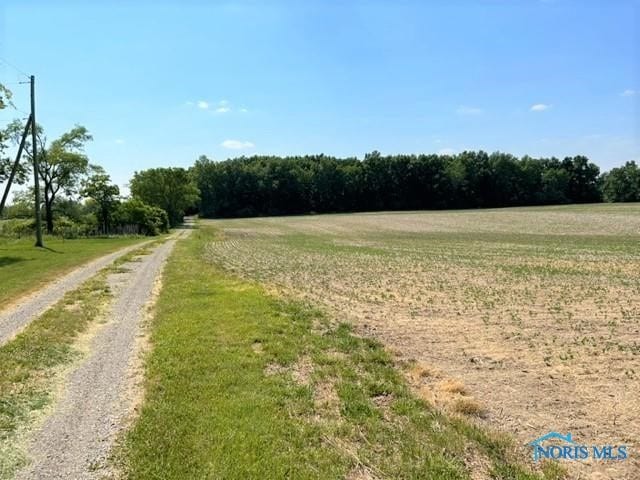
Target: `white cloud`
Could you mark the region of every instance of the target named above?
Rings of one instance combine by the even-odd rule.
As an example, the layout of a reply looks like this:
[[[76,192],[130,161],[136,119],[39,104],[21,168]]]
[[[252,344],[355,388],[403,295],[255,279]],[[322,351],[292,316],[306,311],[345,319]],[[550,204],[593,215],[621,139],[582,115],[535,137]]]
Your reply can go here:
[[[483,113],[483,110],[479,108],[475,107],[465,106],[460,106],[456,111],[457,114],[462,115],[471,116],[475,115],[479,115]]]
[[[636,95],[637,92],[635,90],[631,89],[625,89],[621,94],[621,96],[628,97],[630,97]]]
[[[536,112],[544,111],[549,109],[553,106],[549,104],[545,104],[539,103],[531,106],[530,110]]]
[[[442,155],[453,155],[455,154],[455,150],[451,148],[443,148],[439,150],[438,149],[437,154]]]
[[[228,139],[219,144],[223,147],[228,149],[237,150],[253,148],[255,146],[252,142]]]
[[[234,111],[231,102],[225,99],[222,99],[215,103],[211,103],[205,100],[191,101],[185,102],[185,106],[192,107],[197,107],[198,109],[211,111],[213,113],[219,114],[223,114]],[[236,111],[243,113],[247,113],[248,111],[244,106]]]
[[[231,110],[230,102],[225,99],[223,99],[218,102],[217,107],[215,110],[216,113],[218,113],[222,114],[230,112]]]
[[[115,143],[119,145],[121,145],[125,143],[125,140],[120,138],[119,138],[115,140]]]

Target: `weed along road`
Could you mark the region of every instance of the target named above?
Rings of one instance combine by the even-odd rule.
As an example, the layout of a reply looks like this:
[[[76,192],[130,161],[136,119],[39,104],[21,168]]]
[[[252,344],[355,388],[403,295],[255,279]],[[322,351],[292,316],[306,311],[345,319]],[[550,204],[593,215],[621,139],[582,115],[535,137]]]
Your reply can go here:
[[[144,343],[142,325],[154,296],[154,287],[158,285],[163,265],[177,240],[189,234],[189,230],[183,230],[157,246],[152,246],[145,254],[133,257],[106,275],[106,281],[113,296],[102,321],[90,327],[79,342],[86,355],[70,368],[50,413],[25,442],[26,464],[16,477],[22,479],[63,479],[100,478],[106,474],[104,467],[114,440],[132,414],[138,394],[137,389],[139,371],[136,366]]]
[[[5,309],[0,310],[0,346],[11,340],[17,334],[33,319],[37,317],[62,298],[65,293],[74,289],[104,268],[143,244],[139,244],[124,248],[101,257],[77,268],[68,274],[48,285],[36,293],[19,300]]]

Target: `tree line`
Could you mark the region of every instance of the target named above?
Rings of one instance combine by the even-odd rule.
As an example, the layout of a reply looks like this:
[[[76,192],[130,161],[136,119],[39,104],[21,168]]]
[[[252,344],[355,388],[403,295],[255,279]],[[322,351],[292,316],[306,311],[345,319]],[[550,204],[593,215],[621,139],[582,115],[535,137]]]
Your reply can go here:
[[[499,152],[466,151],[456,155],[381,155],[378,151],[367,154],[362,161],[355,158],[341,159],[323,155],[291,157],[257,156],[215,162],[202,155],[190,171],[201,194],[200,214],[207,217],[232,217],[334,212],[468,208],[479,208],[609,201],[640,201],[640,176],[634,161],[601,176],[599,168],[582,155],[562,159],[521,157]]]
[[[45,190],[44,209],[48,232],[68,235],[130,233],[156,234],[180,223],[185,213],[199,212],[203,217],[236,217],[362,211],[481,208],[609,201],[640,201],[640,168],[632,161],[601,175],[599,168],[585,157],[547,158],[516,157],[509,154],[466,151],[456,155],[381,155],[378,151],[367,154],[362,161],[354,157],[342,159],[324,155],[289,157],[262,156],[244,157],[215,162],[202,155],[189,170],[177,167],[149,169],[134,173],[130,182],[131,198],[121,198],[118,187],[101,167],[91,164],[82,152],[83,143],[91,139],[85,128],[77,126],[49,144],[42,138],[41,178]],[[32,217],[32,196],[28,190],[16,197],[8,216]],[[28,162],[19,176],[23,182],[28,173]],[[16,124],[6,131],[18,130]],[[3,171],[0,159],[0,178]]]
[[[272,156],[243,157],[216,162],[202,155],[191,168],[153,168],[134,173],[130,183],[131,196],[125,199],[104,169],[91,163],[84,152],[84,145],[93,139],[86,128],[77,125],[49,143],[42,127],[38,125],[36,131],[39,166],[38,176],[43,185],[43,209],[47,233],[70,236],[96,234],[139,233],[154,235],[180,223],[185,213],[199,212],[203,217],[235,217],[365,211],[478,208],[575,203],[640,201],[640,167],[633,161],[604,173],[585,156],[539,158],[519,157],[500,152],[467,151],[454,155],[383,155],[376,151],[365,155],[364,159],[315,155],[282,157]],[[24,126],[17,120],[0,132],[0,184],[6,179],[12,162],[3,155],[8,145],[18,143]],[[7,218],[33,218],[33,193],[28,189],[16,197],[3,216]],[[32,173],[33,160],[31,143],[26,141],[25,158],[17,173],[16,182],[23,185]],[[11,93],[0,84],[0,109],[11,104]],[[32,228],[27,221],[16,228]]]

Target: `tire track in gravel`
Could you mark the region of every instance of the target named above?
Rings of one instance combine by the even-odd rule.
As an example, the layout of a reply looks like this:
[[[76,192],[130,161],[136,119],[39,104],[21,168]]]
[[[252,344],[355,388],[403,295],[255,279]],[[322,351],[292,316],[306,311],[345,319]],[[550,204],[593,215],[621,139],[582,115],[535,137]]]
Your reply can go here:
[[[121,257],[134,250],[151,242],[147,241],[115,251],[79,267],[35,293],[27,296],[5,310],[0,310],[0,346],[8,342],[12,339],[33,320],[37,318],[62,298],[66,293],[75,289],[102,269]]]
[[[100,328],[90,344],[88,357],[69,374],[62,394],[52,413],[33,434],[27,446],[28,456],[32,462],[16,474],[16,479],[97,479],[113,473],[107,467],[109,453],[118,434],[122,432],[131,417],[135,403],[135,385],[140,379],[135,367],[141,346],[140,337],[142,324],[149,304],[153,299],[154,286],[176,241],[187,236],[191,230],[184,230],[137,261],[122,265],[130,271],[111,275],[108,279],[114,296],[107,315],[107,323]]]

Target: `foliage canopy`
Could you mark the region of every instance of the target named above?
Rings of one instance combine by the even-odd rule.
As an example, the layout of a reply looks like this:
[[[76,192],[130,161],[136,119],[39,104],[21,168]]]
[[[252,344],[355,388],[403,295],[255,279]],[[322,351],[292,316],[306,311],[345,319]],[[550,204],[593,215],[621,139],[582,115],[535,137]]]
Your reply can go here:
[[[555,158],[520,158],[501,152],[466,151],[456,155],[402,155],[384,156],[377,152],[368,153],[362,161],[355,158],[340,159],[323,155],[296,157],[253,156],[215,162],[203,156],[197,160],[192,172],[201,194],[201,212],[202,216],[225,217],[333,212],[496,207],[566,203],[584,203],[601,201],[599,168],[584,156],[568,157],[562,160]]]

